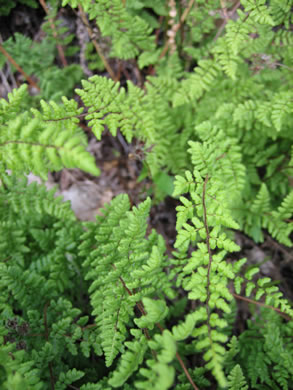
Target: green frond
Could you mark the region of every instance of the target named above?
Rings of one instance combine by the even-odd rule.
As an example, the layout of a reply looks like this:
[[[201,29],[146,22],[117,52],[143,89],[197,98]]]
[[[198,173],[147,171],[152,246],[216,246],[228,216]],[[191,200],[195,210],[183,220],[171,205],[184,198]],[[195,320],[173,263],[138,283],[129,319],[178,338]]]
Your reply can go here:
[[[13,89],[8,95],[8,100],[1,98],[0,101],[0,124],[3,125],[14,118],[21,113],[22,109],[25,105],[25,102],[28,97],[27,84],[23,84],[17,89]]]
[[[96,317],[97,324],[102,338],[102,345],[106,358],[107,365],[111,365],[114,359],[121,349],[126,337],[126,325],[134,315],[133,309],[136,303],[142,300],[145,304],[147,315],[134,320],[139,326],[146,327],[151,326],[167,314],[165,305],[162,313],[151,309],[161,301],[152,302],[147,296],[155,292],[159,295],[160,291],[168,291],[170,287],[169,280],[163,275],[162,268],[164,264],[164,259],[153,259],[157,253],[161,257],[165,247],[155,233],[151,234],[147,241],[145,237],[146,231],[146,221],[151,203],[149,198],[138,207],[129,211],[129,201],[126,195],[121,195],[113,200],[98,219],[99,223],[91,226],[82,238],[86,243],[81,246],[81,254],[85,252],[87,247],[94,246],[98,242],[97,248],[93,249],[84,263],[84,267],[91,266],[85,278],[93,281],[89,289],[93,310],[92,314]],[[155,291],[152,284],[160,278],[160,289],[158,284]],[[141,291],[135,293],[136,289]],[[143,321],[148,323],[142,325]],[[146,279],[142,276],[146,275]]]
[[[228,378],[228,388],[231,390],[247,390],[248,388],[245,378],[243,375],[240,365],[236,365],[232,370],[229,375]]]
[[[148,344],[151,349],[156,352],[156,360],[147,360],[148,369],[144,368],[140,368],[139,374],[147,379],[144,381],[139,381],[135,382],[136,388],[141,389],[148,389],[151,387],[158,390],[161,389],[167,389],[171,387],[175,378],[175,371],[173,367],[169,365],[175,358],[176,353],[177,349],[176,347],[176,343],[172,335],[168,330],[164,330],[161,335],[157,334],[154,337],[154,339],[149,341]]]
[[[146,328],[153,329],[153,328],[156,323],[160,323],[167,315],[168,313],[168,309],[166,306],[165,301],[157,300],[153,300],[149,298],[145,297],[142,301],[144,305],[144,307],[146,311],[146,315],[145,315],[140,318],[134,320],[135,324],[140,328]]]
[[[20,115],[15,119],[8,120],[1,128],[0,144],[2,169],[10,169],[14,172],[27,173],[31,172],[44,178],[46,178],[48,171],[60,170],[64,167],[70,168],[77,167],[98,176],[99,171],[95,164],[94,159],[86,150],[86,138],[76,123],[76,116],[81,112],[77,107],[76,102],[68,100],[64,98],[64,106],[59,106],[53,102],[49,105],[44,102],[41,103],[43,108],[44,116],[37,110],[32,110],[36,118],[31,118],[27,112]],[[22,95],[24,90],[23,88],[21,93],[14,98],[10,97],[13,101],[11,106],[14,111],[13,106]],[[12,116],[13,111],[8,115]],[[57,118],[54,115],[56,112]]]
[[[174,380],[175,375],[175,371],[173,367],[163,363],[157,363],[153,361],[147,361],[149,368],[148,369],[144,368],[140,369],[139,373],[147,379],[144,381],[139,381],[135,382],[136,389],[146,389],[146,390],[151,388],[155,390],[165,390],[169,389],[172,385]]]
[[[146,351],[147,351],[147,340],[142,332],[137,330],[136,331],[132,331],[134,338],[132,341],[124,343],[127,348],[126,352],[122,356],[118,368],[118,370],[114,371],[113,376],[109,381],[109,384],[115,388],[122,386],[131,375],[138,369],[142,362]]]
[[[292,184],[292,63],[293,59],[292,0],[264,0],[172,2],[161,0],[51,0],[45,28],[46,37],[37,42],[19,33],[1,43],[28,75],[34,78],[41,90],[39,94],[23,85],[0,101],[0,249],[0,389],[32,390],[77,388],[81,390],[190,389],[192,379],[198,388],[289,390],[293,387],[292,305],[271,277],[260,277],[259,267],[236,254],[240,249],[234,238],[234,230],[239,230],[259,242],[263,240],[263,230],[283,245],[291,246],[293,205]],[[99,174],[94,158],[87,152],[88,138],[80,126],[84,119],[98,141],[107,129],[114,138],[120,132],[130,146],[124,148],[127,155],[137,141],[142,150],[136,155],[142,168],[139,181],[149,176],[148,192],[155,204],[171,193],[176,203],[176,233],[167,241],[148,225],[157,219],[158,210],[149,198],[134,206],[126,194],[121,194],[101,209],[95,221],[82,223],[76,219],[69,205],[42,186],[28,183],[21,175],[31,172],[46,179],[48,172],[68,168],[80,168],[93,175]],[[72,55],[77,48],[70,46],[74,38],[65,25],[65,19],[73,15],[69,9],[82,6],[100,45],[100,56],[93,52],[93,42],[80,49],[80,63],[101,73],[107,61],[120,82],[98,75],[83,81],[76,91],[81,101],[69,98],[82,76],[81,67]],[[70,65],[59,68],[55,44],[64,46]],[[247,321],[240,324],[238,313],[240,299],[247,307]],[[1,78],[7,75],[8,59],[0,54]],[[0,12],[9,13],[15,2],[6,5],[0,0]],[[37,4],[32,0],[18,0],[25,5]],[[65,15],[59,3],[67,7]]]
[[[173,106],[175,107],[186,104],[195,99],[197,100],[201,98],[205,91],[209,91],[212,87],[220,71],[218,64],[210,60],[203,60],[199,62],[199,66],[195,68],[193,73],[182,83],[179,90],[174,94],[173,101]]]
[[[64,390],[70,385],[74,382],[78,380],[85,375],[84,374],[84,373],[75,369],[71,369],[73,370],[69,370],[65,373],[61,373],[55,385],[56,390]]]
[[[241,3],[244,7],[245,12],[249,12],[250,17],[256,22],[260,23],[261,24],[268,24],[272,26],[274,26],[274,22],[271,16],[265,0],[241,0]]]

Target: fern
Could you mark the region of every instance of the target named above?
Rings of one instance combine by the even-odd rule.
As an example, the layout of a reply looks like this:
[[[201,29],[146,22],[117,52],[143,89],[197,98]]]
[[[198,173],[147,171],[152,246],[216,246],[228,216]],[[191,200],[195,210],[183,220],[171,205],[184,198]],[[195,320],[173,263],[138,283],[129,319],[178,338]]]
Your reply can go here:
[[[238,365],[236,365],[233,369],[228,377],[228,383],[229,389],[234,390],[247,390],[248,388],[240,366]]]
[[[84,10],[108,46],[104,57],[113,67],[113,80],[97,74],[85,81],[75,91],[80,100],[67,98],[81,78],[80,68],[76,63],[61,69],[55,65],[55,45],[73,43],[60,23],[56,21],[57,37],[48,29],[48,36],[37,44],[19,33],[2,44],[27,73],[37,78],[43,94],[33,99],[24,85],[0,101],[1,151],[0,234],[0,349],[1,371],[0,388],[32,390],[78,388],[82,390],[141,389],[197,388],[260,389],[292,389],[292,305],[270,277],[260,277],[259,268],[243,258],[234,238],[235,229],[248,234],[258,243],[264,240],[263,230],[283,245],[291,246],[293,201],[291,188],[292,158],[291,120],[292,116],[292,67],[291,0],[241,0],[237,12],[235,2],[204,1],[190,2],[183,8],[184,2],[99,0],[93,1],[63,0],[63,4]],[[55,197],[55,191],[36,184],[28,185],[22,175],[32,172],[46,179],[48,172],[69,168],[80,168],[93,175],[100,173],[93,158],[86,150],[89,141],[79,125],[84,119],[99,142],[107,129],[114,138],[120,130],[127,143],[138,142],[143,145],[141,180],[148,175],[153,184],[149,192],[154,203],[171,194],[176,205],[176,236],[174,242],[169,241],[167,253],[165,239],[149,227],[150,216],[156,213],[149,196],[134,206],[126,194],[120,194],[102,209],[94,222],[82,223],[75,218],[68,204]],[[237,303],[240,299],[250,305],[246,323],[239,323]],[[51,20],[61,10],[60,1],[52,4]],[[143,89],[123,77],[134,79],[139,76]],[[168,50],[170,31],[174,36],[172,50]],[[5,67],[6,57],[0,56],[1,67]],[[24,50],[32,50],[32,57],[24,56]],[[125,73],[128,65],[135,76]],[[92,62],[99,64],[98,60],[91,54]]]

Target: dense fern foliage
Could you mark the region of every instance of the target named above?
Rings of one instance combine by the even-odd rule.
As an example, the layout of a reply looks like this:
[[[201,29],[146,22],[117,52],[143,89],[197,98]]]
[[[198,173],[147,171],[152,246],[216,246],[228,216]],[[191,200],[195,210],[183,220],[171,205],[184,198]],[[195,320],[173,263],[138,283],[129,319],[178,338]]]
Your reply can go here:
[[[292,245],[293,193],[292,189],[293,155],[291,123],[293,110],[292,79],[292,0],[191,1],[135,0],[49,0],[47,20],[43,28],[47,35],[40,43],[18,33],[1,44],[0,67],[4,69],[11,56],[25,75],[34,76],[40,89],[40,95],[31,96],[31,90],[25,83],[0,100],[0,249],[0,387],[7,390],[51,390],[172,389],[284,389],[293,389],[292,305],[273,279],[261,276],[257,265],[248,263],[235,239],[235,230],[247,235],[257,243],[264,241],[264,230],[281,248]],[[88,140],[81,123],[85,121],[99,142],[105,131],[121,136],[125,145],[137,140],[143,144],[141,180],[147,178],[152,184],[150,191],[138,205],[126,194],[120,194],[100,210],[94,222],[80,222],[66,203],[43,185],[28,184],[25,175],[31,172],[45,180],[48,173],[67,168],[78,168],[93,176],[99,175],[100,169],[87,149]],[[170,243],[149,225],[150,208],[168,194],[176,201],[176,238],[170,251]],[[57,18],[63,6],[82,20],[89,37],[80,54],[82,66],[75,63],[76,40]],[[100,73],[80,82],[86,57]],[[248,304],[246,319],[239,327],[238,304]],[[9,14],[15,2],[8,6],[0,1],[0,14]],[[25,0],[21,3],[34,7],[37,2]],[[64,67],[58,67],[57,48]],[[122,78],[120,70],[124,63],[126,70]],[[137,76],[129,78],[129,69]],[[76,86],[74,99],[69,98]],[[72,60],[69,66],[64,55]]]

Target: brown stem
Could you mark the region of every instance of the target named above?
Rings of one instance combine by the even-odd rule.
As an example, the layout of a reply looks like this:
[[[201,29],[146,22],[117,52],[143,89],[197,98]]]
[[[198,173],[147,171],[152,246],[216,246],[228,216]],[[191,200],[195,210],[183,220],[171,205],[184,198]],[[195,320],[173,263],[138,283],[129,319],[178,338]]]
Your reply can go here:
[[[180,19],[179,23],[175,26],[174,25],[173,32],[174,30],[176,34],[178,30],[179,30],[190,12],[195,0],[190,0],[188,5],[186,9],[184,11]],[[169,41],[168,39],[164,46],[159,58],[163,58],[167,52],[169,48]]]
[[[222,10],[224,18],[226,22],[227,23],[229,19],[229,17],[227,11],[225,0],[220,0]]]
[[[178,352],[176,352],[176,357],[184,372],[190,383],[194,390],[199,390],[198,388],[193,381],[185,365]]]
[[[95,48],[103,63],[111,78],[115,81],[117,81],[114,73],[107,60],[103,54],[101,49],[96,40],[94,37],[94,34],[90,26],[86,16],[81,6],[82,5],[78,5],[79,10],[82,21],[86,27],[90,38]]]
[[[242,300],[249,303],[253,303],[252,304],[264,307],[271,309],[275,311],[279,314],[284,318],[289,321],[293,320],[292,319],[290,316],[283,312],[279,309],[267,304],[250,299],[239,295],[235,293],[232,293],[233,296],[237,299]]]
[[[191,385],[195,390],[199,390],[197,386],[194,383],[183,361],[181,357],[177,351],[176,353],[176,357],[183,370]],[[164,329],[159,323],[156,323],[156,325],[161,332],[162,334],[164,330]]]
[[[65,57],[64,51],[61,45],[59,44],[57,44],[57,48],[60,59],[62,63],[63,67],[65,67],[68,65],[67,61]],[[57,40],[58,39],[58,35],[54,21],[52,18],[47,19],[49,20],[50,26],[52,30],[54,38]],[[39,0],[40,3],[47,15],[49,15],[49,10],[46,4],[45,0]]]
[[[79,390],[81,389],[70,384],[67,385],[67,386],[75,390]]]
[[[30,86],[36,88],[39,92],[40,90],[40,89],[38,85],[34,82],[32,78],[28,75],[26,73],[15,61],[10,55],[4,48],[0,43],[0,51],[15,68],[22,74],[29,84]]]

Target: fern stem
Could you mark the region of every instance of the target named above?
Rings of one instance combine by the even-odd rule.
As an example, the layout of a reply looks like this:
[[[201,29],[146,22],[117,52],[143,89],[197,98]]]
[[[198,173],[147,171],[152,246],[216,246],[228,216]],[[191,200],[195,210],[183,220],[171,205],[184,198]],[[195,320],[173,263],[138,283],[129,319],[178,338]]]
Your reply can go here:
[[[29,84],[32,87],[40,91],[40,89],[38,85],[34,82],[32,78],[28,75],[26,73],[15,61],[10,55],[4,48],[0,43],[0,51],[15,68],[22,74]]]
[[[176,357],[184,372],[190,383],[194,390],[199,390],[199,389],[195,384],[192,379],[183,361],[178,352],[176,352]]]
[[[233,296],[237,299],[242,300],[249,303],[271,309],[278,313],[279,314],[288,321],[291,321],[292,319],[290,316],[284,313],[279,309],[267,304],[250,299],[246,297],[241,296],[235,293],[232,293]]]
[[[59,56],[63,66],[64,67],[68,66],[68,64],[65,56],[64,51],[61,45],[59,44],[57,44],[57,48]],[[58,39],[58,34],[55,26],[54,21],[52,18],[48,18],[50,24],[51,30],[52,28],[53,35],[56,40]],[[39,0],[40,3],[44,10],[47,15],[49,15],[49,10],[45,1],[46,0]]]
[[[195,384],[192,379],[181,357],[177,351],[176,353],[176,357],[185,374],[187,378],[194,390],[199,390],[199,389]],[[164,330],[164,329],[159,323],[156,323],[156,325],[161,332],[162,334]]]
[[[82,21],[86,27],[90,38],[93,43],[94,46],[104,65],[110,76],[114,81],[117,81],[116,78],[115,74],[109,64],[107,60],[103,54],[101,49],[96,40],[94,37],[94,34],[90,26],[86,16],[81,6],[82,5],[78,5],[79,10]]]

